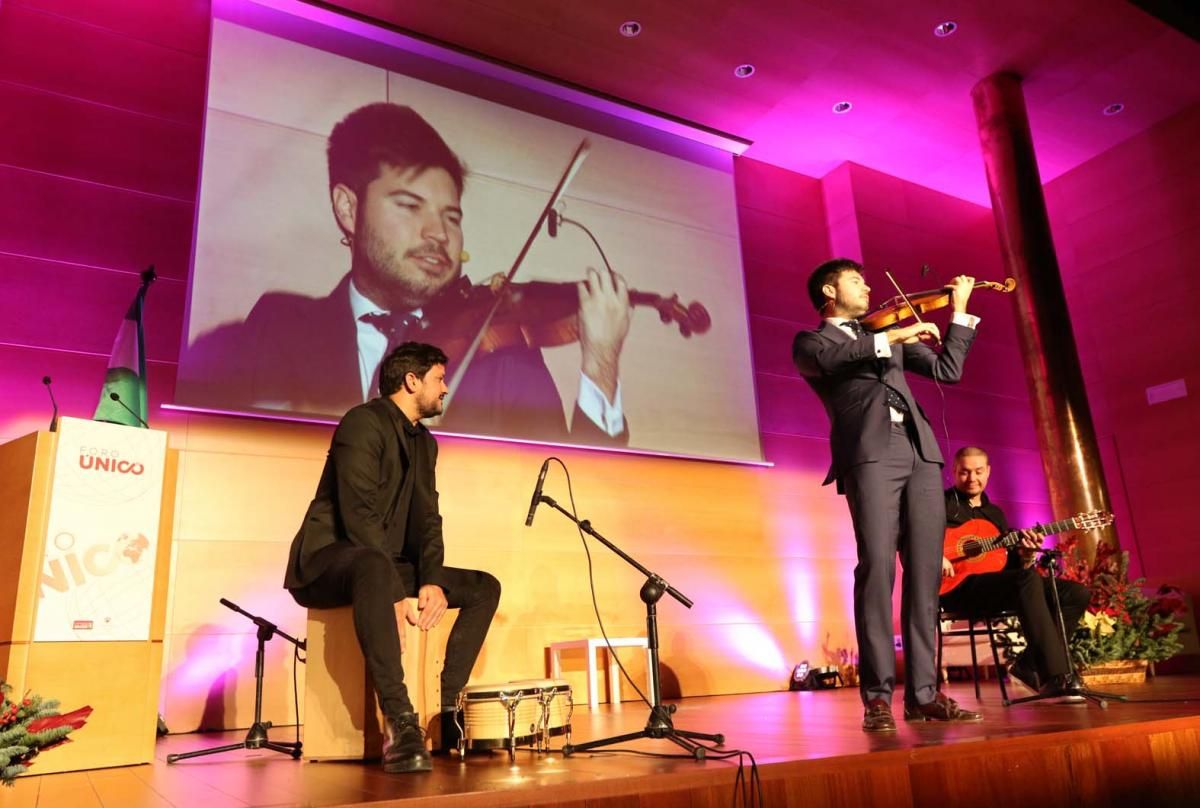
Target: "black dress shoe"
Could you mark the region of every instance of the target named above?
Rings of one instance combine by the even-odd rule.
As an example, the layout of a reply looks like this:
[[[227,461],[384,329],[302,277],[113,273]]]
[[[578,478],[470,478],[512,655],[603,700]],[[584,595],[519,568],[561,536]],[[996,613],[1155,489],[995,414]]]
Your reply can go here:
[[[952,699],[938,691],[933,701],[919,705],[905,705],[904,718],[908,721],[917,721],[974,722],[983,720],[981,714],[963,709]]]
[[[425,739],[416,713],[402,713],[385,719],[385,735],[382,753],[382,769],[388,773],[399,773],[432,771],[431,757],[425,746]]]
[[[1053,676],[1041,686],[1038,694],[1045,697],[1062,697],[1071,701],[1079,701],[1084,699],[1077,692],[1082,686],[1077,676],[1072,674]]]
[[[889,704],[881,699],[871,699],[865,706],[862,729],[867,732],[879,732],[896,731],[897,727]]]
[[[1042,685],[1038,674],[1031,664],[1027,654],[1020,654],[1010,667],[1009,672],[1010,676],[1035,693],[1039,693]]]

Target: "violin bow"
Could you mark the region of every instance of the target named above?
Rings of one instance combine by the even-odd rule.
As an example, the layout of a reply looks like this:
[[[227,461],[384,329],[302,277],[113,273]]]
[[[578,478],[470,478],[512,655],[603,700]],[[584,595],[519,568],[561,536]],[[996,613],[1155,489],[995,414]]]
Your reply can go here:
[[[512,279],[531,248],[534,241],[549,217],[554,214],[554,208],[563,197],[567,187],[577,174],[590,149],[590,142],[585,138],[580,143],[572,155],[567,166],[548,200],[544,206],[534,226],[504,279],[503,284],[507,285]],[[484,336],[499,307],[503,300],[503,296],[497,295],[496,299],[486,315],[463,357],[452,373],[443,407],[443,412],[449,409],[451,402],[464,375],[476,354]]]
[[[916,321],[923,324],[925,322],[920,316],[916,308],[911,303],[909,299],[892,275],[888,269],[883,269],[884,273],[891,283],[904,303],[908,307]]]

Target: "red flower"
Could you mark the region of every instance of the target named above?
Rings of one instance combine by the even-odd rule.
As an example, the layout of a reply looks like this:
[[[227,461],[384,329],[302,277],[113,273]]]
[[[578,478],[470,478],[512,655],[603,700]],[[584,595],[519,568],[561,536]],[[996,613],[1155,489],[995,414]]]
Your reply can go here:
[[[65,714],[45,717],[31,722],[27,728],[28,732],[32,733],[69,725],[74,729],[78,729],[83,726],[93,710],[89,705]]]

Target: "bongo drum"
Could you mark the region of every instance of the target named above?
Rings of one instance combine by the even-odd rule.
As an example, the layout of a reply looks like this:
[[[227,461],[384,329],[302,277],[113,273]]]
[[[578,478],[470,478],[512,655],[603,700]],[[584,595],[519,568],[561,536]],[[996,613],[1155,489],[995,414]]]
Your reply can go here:
[[[509,682],[510,686],[526,689],[538,690],[541,707],[540,737],[538,746],[549,750],[549,740],[551,736],[566,735],[566,742],[570,743],[571,721],[573,710],[573,698],[569,683],[562,679],[532,679]]]
[[[516,746],[534,743],[540,735],[543,718],[542,695],[540,688],[510,684],[477,685],[464,688],[458,695],[456,722],[461,718],[459,752],[464,755],[467,750],[484,750],[507,748],[512,758]]]

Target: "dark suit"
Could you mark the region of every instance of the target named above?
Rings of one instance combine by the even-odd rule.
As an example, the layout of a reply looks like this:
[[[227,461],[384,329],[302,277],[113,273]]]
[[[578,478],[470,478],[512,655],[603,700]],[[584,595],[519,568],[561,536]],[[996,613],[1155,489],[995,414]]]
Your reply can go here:
[[[385,713],[391,716],[412,711],[400,667],[400,645],[393,604],[416,593],[424,585],[437,585],[444,590],[450,607],[461,611],[450,634],[442,676],[443,700],[450,703],[465,684],[484,640],[499,599],[499,582],[487,573],[443,566],[444,549],[435,475],[438,443],[423,425],[412,425],[390,399],[378,398],[349,410],[338,424],[316,492],[290,550],[284,584],[299,604],[313,609],[352,605],[356,632]]]
[[[940,473],[943,459],[929,422],[906,383],[905,369],[948,383],[958,382],[975,330],[961,325],[950,325],[940,354],[922,344],[892,345],[890,359],[876,359],[873,335],[865,334],[856,339],[826,320],[818,330],[797,333],[793,343],[793,359],[800,373],[820,398],[829,417],[832,460],[825,484],[836,481],[839,492],[846,494],[854,527],[858,554],[854,595],[856,633],[860,656],[860,687],[864,703],[877,698],[890,702],[895,682],[892,606],[896,553],[900,552],[904,568],[901,624],[905,651],[906,701],[912,705],[929,703],[935,694],[934,645],[944,514]],[[888,386],[901,396],[909,411],[903,424],[892,423],[887,398]]]
[[[234,407],[317,415],[339,415],[363,400],[356,326],[351,309],[347,274],[329,295],[318,299],[287,292],[268,292],[257,301],[244,322],[225,324],[200,336],[187,350],[178,380],[182,398],[197,405],[218,408]],[[628,440],[628,429],[614,437],[607,435],[576,407],[570,430],[567,426],[559,393],[539,350],[516,346],[476,355],[438,428],[445,431],[597,445],[624,445]],[[431,333],[415,329],[406,338],[427,342]]]

